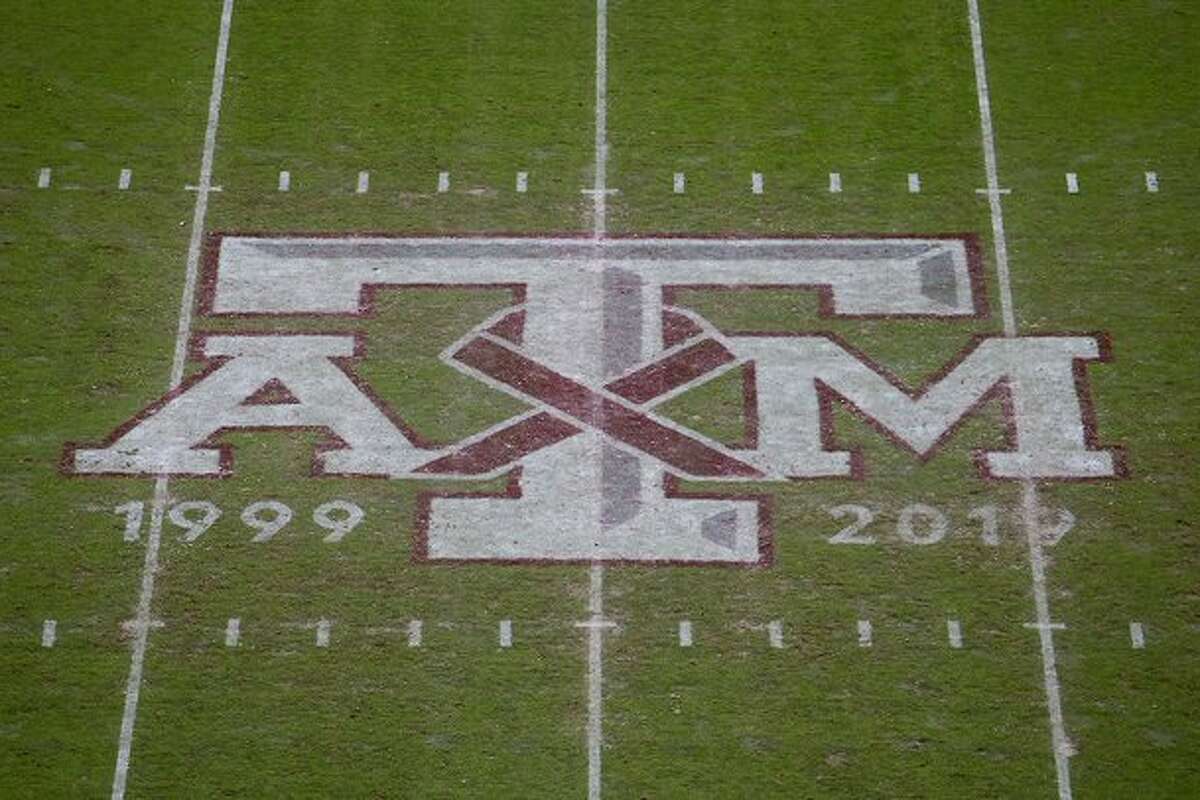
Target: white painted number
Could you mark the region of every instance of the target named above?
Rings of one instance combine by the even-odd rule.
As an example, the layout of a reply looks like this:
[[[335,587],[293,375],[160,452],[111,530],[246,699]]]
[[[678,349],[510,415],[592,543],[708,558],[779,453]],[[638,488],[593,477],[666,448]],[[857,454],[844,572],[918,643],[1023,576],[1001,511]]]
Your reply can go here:
[[[125,517],[125,527],[123,537],[124,542],[133,542],[139,539],[144,513],[144,503],[137,501],[131,501],[113,509],[114,513]]]
[[[1039,518],[1039,531],[1044,544],[1052,546],[1058,543],[1074,526],[1076,522],[1076,518],[1074,514],[1065,508],[1053,509],[1055,517],[1054,521],[1048,522],[1043,518]]]
[[[856,520],[828,539],[830,543],[839,544],[870,545],[875,543],[875,537],[868,535],[860,535],[862,530],[874,521],[874,513],[865,506],[855,505],[841,505],[828,509],[828,513],[835,519],[840,519],[850,515],[855,516]]]
[[[251,541],[256,543],[267,542],[292,520],[293,512],[289,507],[277,501],[270,500],[256,502],[246,507],[241,516],[243,523],[258,532]]]
[[[981,538],[984,543],[991,546],[999,546],[999,513],[997,507],[992,505],[988,505],[972,509],[967,515],[969,519],[981,521]]]
[[[315,509],[313,513],[313,520],[317,525],[330,531],[323,541],[329,543],[339,542],[363,520],[364,516],[363,510],[352,502],[341,500],[334,500],[323,504]]]
[[[948,530],[948,522],[946,516],[936,508],[920,503],[906,506],[901,511],[897,523],[897,534],[904,541],[912,544],[923,545],[935,544],[944,538]],[[927,529],[922,533],[918,532],[915,523],[916,518],[924,518]]]
[[[169,512],[169,518],[173,524],[184,529],[182,541],[189,543],[195,541],[213,525],[221,515],[220,509],[212,503],[207,501],[186,501],[175,504]],[[192,518],[197,513],[201,516],[198,520]]]

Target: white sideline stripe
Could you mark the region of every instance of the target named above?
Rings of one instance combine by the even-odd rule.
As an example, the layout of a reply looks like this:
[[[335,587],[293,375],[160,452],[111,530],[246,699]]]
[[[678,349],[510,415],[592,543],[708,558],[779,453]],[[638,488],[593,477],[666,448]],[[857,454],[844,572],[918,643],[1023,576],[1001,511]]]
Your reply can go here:
[[[51,648],[55,645],[56,638],[57,622],[53,619],[47,619],[43,622],[41,638],[41,647],[46,648]]]
[[[1142,623],[1138,622],[1131,622],[1129,628],[1131,644],[1132,648],[1138,650],[1145,649],[1145,632]]]
[[[120,170],[118,182],[118,190],[126,190],[130,189],[132,180],[132,170],[129,168],[124,168]]]
[[[512,620],[505,619],[500,621],[499,626],[499,646],[502,648],[511,648],[513,639]]]
[[[423,625],[422,620],[414,619],[409,622],[408,627],[408,648],[417,648],[421,646],[422,642],[422,635]]]
[[[909,193],[916,194],[921,192],[921,181],[919,173],[908,173],[907,179],[908,189]]]
[[[290,191],[291,178],[290,171],[284,170],[279,172],[278,181],[278,192],[286,192]]]
[[[526,193],[528,188],[528,173],[523,171],[516,173],[516,192],[521,193]]]
[[[763,175],[759,172],[752,172],[752,193],[760,196],[763,192]]]
[[[587,777],[588,800],[600,800],[602,788],[603,708],[603,638],[605,630],[603,615],[603,582],[604,566],[594,561],[590,566],[588,607],[590,615],[588,630],[588,669],[587,686],[588,706],[587,739],[588,773]],[[596,0],[595,45],[595,69],[594,180],[591,194],[593,201],[593,240],[605,239],[607,224],[607,166],[608,150],[607,127],[607,0]]]
[[[446,171],[443,171],[438,173],[437,188],[437,193],[445,193],[449,191],[450,183],[450,173]]]
[[[858,620],[857,624],[858,640],[859,647],[866,648],[872,647],[873,643],[872,637],[873,635],[872,623],[868,620]]]
[[[684,194],[686,189],[686,178],[684,173],[680,172],[675,172],[673,179],[673,192],[676,194]]]
[[[678,636],[679,646],[685,648],[692,647],[693,643],[692,623],[688,620],[681,620],[678,626]]]
[[[1153,171],[1148,171],[1144,174],[1146,190],[1150,193],[1157,193],[1159,190],[1159,183],[1157,173]]]
[[[961,649],[963,646],[963,638],[961,624],[958,620],[947,620],[947,631],[949,644],[952,649]]]
[[[842,193],[842,181],[840,173],[832,172],[829,175],[829,193]]]
[[[369,171],[363,170],[358,173],[356,189],[356,193],[361,194],[367,193],[369,189],[370,176]]]
[[[779,619],[768,622],[768,638],[770,647],[774,649],[783,649],[783,632],[782,623]]]
[[[316,623],[315,645],[319,648],[328,648],[330,644],[331,624],[329,620],[325,619],[321,619]]]
[[[1032,585],[1038,621],[1043,667],[1043,680],[1049,718],[1059,800],[1071,800],[1072,796],[1069,769],[1071,747],[1065,731],[1053,636],[1045,574],[1045,562],[1037,514],[1036,486],[1030,479],[1022,482],[1022,514],[1028,546]],[[1005,337],[1016,336],[1016,330],[999,180],[981,19],[977,0],[967,0],[969,15],[983,154],[987,178],[987,194],[992,222],[999,293]]]
[[[1070,194],[1079,194],[1079,183],[1077,174],[1073,172],[1070,172],[1065,175],[1067,191]]]
[[[51,181],[51,168],[47,167],[42,167],[39,172],[37,182],[37,187],[41,189],[49,188]]]
[[[225,631],[224,642],[226,647],[235,648],[238,646],[240,637],[240,618],[232,617],[228,619]]]
[[[175,389],[181,382],[185,365],[195,297],[202,241],[205,224],[221,105],[234,0],[224,0],[215,57],[197,194],[188,249],[185,284],[180,303],[180,310],[169,390]],[[155,480],[153,505],[141,578],[141,585],[136,614],[137,623],[125,693],[125,699],[111,794],[112,800],[122,800],[125,795],[146,652],[151,625],[151,611],[162,533],[164,513],[168,500],[168,478],[160,477]]]

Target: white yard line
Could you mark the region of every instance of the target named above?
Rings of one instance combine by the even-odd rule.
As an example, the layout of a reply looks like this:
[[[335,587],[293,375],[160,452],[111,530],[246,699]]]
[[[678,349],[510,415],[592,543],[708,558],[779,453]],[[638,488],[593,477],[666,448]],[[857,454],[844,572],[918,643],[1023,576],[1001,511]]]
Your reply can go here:
[[[1043,680],[1050,726],[1059,800],[1070,800],[1072,796],[1069,767],[1072,750],[1065,728],[1053,635],[1054,627],[1050,611],[1045,571],[1045,559],[1039,523],[1037,489],[1032,479],[1022,482],[1022,516],[1026,532],[1032,585],[1043,664]],[[987,181],[987,194],[991,216],[1004,334],[1009,337],[1017,335],[1002,206],[1003,191],[999,184],[996,150],[981,19],[977,0],[967,0],[980,119],[982,145]]]
[[[588,800],[600,800],[602,783],[603,709],[603,636],[607,624],[603,616],[603,588],[604,568],[601,563],[593,562],[589,571],[588,671],[587,684],[588,706],[587,737],[588,769]],[[607,128],[607,0],[596,0],[594,131],[594,174],[591,194],[593,199],[593,239],[600,240],[607,236],[607,169],[608,151]]]
[[[212,170],[221,105],[234,0],[224,0],[214,66],[201,164],[187,257],[185,284],[181,302],[169,389],[175,389],[182,381],[186,359],[208,201],[208,195],[212,188]],[[146,652],[151,625],[151,612],[165,509],[169,498],[167,477],[160,477],[155,480],[153,506],[141,578],[141,586],[134,624],[134,640],[125,694],[125,700],[111,794],[112,800],[121,800],[125,795]]]

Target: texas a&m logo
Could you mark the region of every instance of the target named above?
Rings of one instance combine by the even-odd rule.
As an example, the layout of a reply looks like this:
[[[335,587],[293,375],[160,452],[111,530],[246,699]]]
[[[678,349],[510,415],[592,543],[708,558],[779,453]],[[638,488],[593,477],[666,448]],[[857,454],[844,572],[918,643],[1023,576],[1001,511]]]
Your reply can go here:
[[[833,405],[842,403],[918,458],[928,458],[965,418],[993,399],[1002,409],[1009,442],[1004,450],[977,453],[977,468],[983,476],[1005,479],[1093,479],[1120,474],[1119,452],[1096,445],[1086,378],[1086,362],[1107,359],[1106,339],[1093,335],[978,337],[922,387],[908,387],[832,334],[718,330],[698,314],[673,304],[679,289],[784,288],[817,292],[823,317],[920,317],[947,322],[986,315],[977,251],[971,236],[786,240],[346,238],[210,236],[200,315],[209,317],[286,316],[297,333],[197,334],[191,342],[192,356],[205,367],[118,429],[101,445],[67,447],[66,468],[75,474],[225,476],[237,465],[221,434],[236,430],[317,429],[329,437],[313,454],[313,474],[469,481],[509,476],[505,492],[426,492],[418,507],[416,556],[441,560],[613,560],[698,563],[764,563],[771,558],[769,506],[763,495],[685,492],[679,479],[746,483],[860,476],[861,456],[837,446],[833,429]],[[302,332],[306,316],[369,317],[378,292],[430,286],[502,287],[512,292],[512,306],[465,333],[441,355],[446,366],[521,400],[530,410],[451,445],[430,443],[405,422],[405,409],[388,407],[355,372],[355,363],[372,355],[361,333]],[[660,414],[659,405],[733,370],[743,381],[745,432],[740,442],[719,442]]]

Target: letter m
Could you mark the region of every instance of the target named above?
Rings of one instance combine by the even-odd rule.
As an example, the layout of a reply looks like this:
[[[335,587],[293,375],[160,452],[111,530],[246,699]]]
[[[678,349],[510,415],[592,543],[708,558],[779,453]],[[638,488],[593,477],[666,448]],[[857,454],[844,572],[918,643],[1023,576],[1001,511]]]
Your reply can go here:
[[[836,449],[832,435],[834,401],[845,404],[892,441],[923,459],[930,458],[968,416],[992,399],[1000,401],[1009,435],[1009,450],[976,453],[976,462],[983,476],[1013,479],[1083,479],[1122,476],[1121,451],[1096,446],[1085,362],[1108,359],[1107,343],[1103,336],[986,337],[978,339],[923,386],[913,390],[829,334],[792,337],[735,337],[738,354],[756,362],[759,404],[759,464],[772,474],[796,478],[856,475],[858,454]]]

